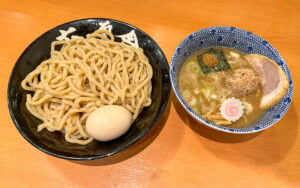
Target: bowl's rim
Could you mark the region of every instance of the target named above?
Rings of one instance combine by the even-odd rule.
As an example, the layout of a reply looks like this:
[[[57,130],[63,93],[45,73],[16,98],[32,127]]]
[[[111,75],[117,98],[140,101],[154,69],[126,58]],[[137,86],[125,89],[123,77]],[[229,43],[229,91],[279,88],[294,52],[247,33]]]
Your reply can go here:
[[[86,18],[70,21],[56,26],[50,29],[43,33],[38,37],[33,40],[25,49],[17,60],[12,70],[10,75],[9,80],[7,91],[7,99],[9,111],[11,117],[15,126],[24,138],[32,145],[39,150],[47,154],[60,158],[70,160],[75,160],[84,161],[100,159],[114,155],[128,148],[136,143],[140,140],[155,126],[167,107],[170,96],[171,89],[169,67],[168,61],[163,51],[156,41],[146,33],[137,27],[125,22],[109,18],[97,18]],[[16,118],[12,110],[12,104],[9,93],[12,87],[13,76],[18,64],[22,58],[36,42],[50,32],[61,27],[77,22],[82,22],[85,21],[111,21],[115,23],[124,25],[128,26],[136,31],[137,31],[148,37],[155,45],[161,53],[163,57],[163,64],[167,70],[165,73],[168,75],[163,75],[164,79],[168,80],[167,85],[167,90],[164,90],[164,92],[167,92],[167,100],[160,102],[164,103],[151,124],[142,134],[138,135],[135,139],[128,143],[123,147],[115,150],[107,154],[93,156],[91,157],[71,157],[55,153],[44,149],[30,139],[22,130],[16,119]]]
[[[247,134],[259,132],[271,127],[272,126],[278,122],[286,113],[290,106],[291,102],[287,104],[287,109],[283,112],[282,116],[271,123],[269,125],[259,129],[253,129],[250,131],[242,131],[242,129],[226,127],[217,125],[201,117],[197,114],[184,102],[176,85],[176,81],[174,77],[175,73],[174,71],[174,67],[176,63],[174,61],[175,56],[181,47],[189,38],[189,36],[191,36],[204,31],[217,28],[220,29],[228,29],[233,28],[240,31],[245,32],[251,33],[252,35],[261,39],[267,42],[267,41],[254,33],[248,31],[240,28],[229,26],[213,26],[205,28],[196,31],[190,34],[181,41],[178,45],[174,51],[171,59],[170,70],[170,77],[171,81],[172,89],[176,96],[179,101],[184,108],[192,117],[206,126],[213,129],[223,132],[235,134]],[[268,42],[269,46],[272,48],[271,50],[275,51],[280,59],[282,59],[287,68],[287,73],[290,78],[292,78],[291,73],[288,67],[288,66],[280,54],[274,47],[271,43]],[[291,93],[290,99],[292,100],[293,92],[293,82],[291,82],[288,89],[290,89]],[[288,94],[287,92],[286,95]]]

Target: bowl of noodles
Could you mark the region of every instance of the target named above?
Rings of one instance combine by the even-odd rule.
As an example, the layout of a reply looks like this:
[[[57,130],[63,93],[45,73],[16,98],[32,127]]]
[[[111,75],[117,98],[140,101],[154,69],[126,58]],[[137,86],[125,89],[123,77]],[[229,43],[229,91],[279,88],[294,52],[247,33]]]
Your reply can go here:
[[[90,18],[70,22],[60,25],[44,33],[29,45],[18,59],[12,71],[8,86],[8,104],[11,117],[16,127],[24,138],[39,150],[56,157],[72,160],[92,160],[107,157],[122,151],[135,143],[145,136],[155,125],[166,108],[170,92],[169,67],[165,55],[157,43],[149,36],[139,29],[129,24],[116,20],[100,18]],[[116,133],[112,133],[110,139],[102,135],[103,140],[99,141],[94,138],[87,128],[87,122],[90,115],[98,109],[109,106],[120,107],[130,115],[130,125]],[[114,124],[118,119],[121,124],[123,120],[120,116],[119,111],[108,113],[106,108],[104,112],[109,114]],[[102,119],[97,121],[107,121]],[[118,129],[118,125],[114,126]]]

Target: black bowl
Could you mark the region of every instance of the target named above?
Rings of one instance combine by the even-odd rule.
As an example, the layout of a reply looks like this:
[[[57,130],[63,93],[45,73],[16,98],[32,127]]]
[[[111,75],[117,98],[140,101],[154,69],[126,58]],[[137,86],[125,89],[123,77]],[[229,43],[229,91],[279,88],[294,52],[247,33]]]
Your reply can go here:
[[[170,93],[169,66],[166,58],[163,52],[157,43],[149,36],[144,32],[137,28],[129,24],[116,20],[100,18],[92,18],[73,21],[58,26],[46,32],[29,45],[19,58],[14,67],[11,74],[8,86],[8,105],[11,117],[16,127],[26,140],[38,149],[48,154],[61,158],[73,160],[90,160],[108,157],[124,150],[135,143],[147,134],[155,125],[164,111],[167,105]],[[122,35],[134,30],[137,37],[139,46],[143,49],[145,54],[148,58],[153,69],[153,75],[152,82],[153,90],[151,96],[153,101],[151,105],[143,110],[126,134],[115,140],[107,142],[101,142],[95,141],[85,146],[66,142],[63,134],[59,132],[50,132],[46,130],[37,133],[37,126],[42,122],[27,111],[25,104],[27,92],[20,85],[22,80],[42,62],[50,57],[50,45],[60,33],[59,30],[66,30],[70,27],[76,28],[75,32],[68,35],[73,35],[85,36],[99,28],[99,22],[109,21],[112,26],[112,33],[115,35]]]

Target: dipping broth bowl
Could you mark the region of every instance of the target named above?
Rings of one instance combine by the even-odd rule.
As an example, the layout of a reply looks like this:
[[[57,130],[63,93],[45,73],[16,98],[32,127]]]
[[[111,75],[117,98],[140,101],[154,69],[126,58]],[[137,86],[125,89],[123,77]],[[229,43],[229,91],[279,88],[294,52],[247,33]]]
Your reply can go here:
[[[293,91],[293,84],[290,72],[288,67],[284,60],[275,48],[270,43],[258,36],[248,31],[233,27],[216,26],[202,29],[191,34],[184,39],[177,47],[172,57],[170,70],[171,84],[174,92],[177,98],[185,110],[195,119],[199,122],[211,128],[225,132],[239,134],[244,134],[258,132],[270,127],[280,120],[286,113],[291,103]],[[203,118],[194,112],[191,108],[183,99],[179,91],[178,82],[179,73],[184,62],[193,54],[198,51],[210,47],[226,47],[235,49],[245,54],[260,54],[268,57],[273,60],[282,68],[288,79],[289,83],[289,87],[287,92],[280,102],[265,111],[259,119],[253,123],[241,128],[232,128],[218,125]]]

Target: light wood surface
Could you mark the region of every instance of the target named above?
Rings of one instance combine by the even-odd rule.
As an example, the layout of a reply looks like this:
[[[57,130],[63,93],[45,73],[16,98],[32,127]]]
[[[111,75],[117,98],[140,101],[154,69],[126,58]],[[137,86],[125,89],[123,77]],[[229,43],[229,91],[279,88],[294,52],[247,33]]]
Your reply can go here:
[[[69,1],[59,0],[9,0],[0,0],[0,50],[0,96],[1,101],[0,115],[0,187],[300,187],[300,128],[299,123],[300,99],[300,65],[299,61],[300,47],[300,1],[296,0],[223,1],[219,0],[209,1],[163,1],[159,0],[147,1],[140,0],[130,1],[123,1],[111,0],[106,1],[78,0]],[[188,34],[205,27],[220,25],[233,26],[248,30],[262,37],[272,44],[281,54],[287,63],[291,71],[294,83],[294,94],[291,106],[287,113],[279,123],[269,129],[258,134],[248,135],[231,135],[218,132],[205,127],[191,119],[184,111],[172,93],[168,107],[159,123],[144,139],[126,151],[107,159],[90,162],[74,162],[60,159],[44,154],[33,147],[20,135],[9,116],[6,95],[9,75],[17,59],[23,51],[33,40],[46,31],[58,25],[69,21],[89,17],[102,17],[111,18],[127,22],[141,29],[150,35],[162,48],[169,62],[175,48]]]

